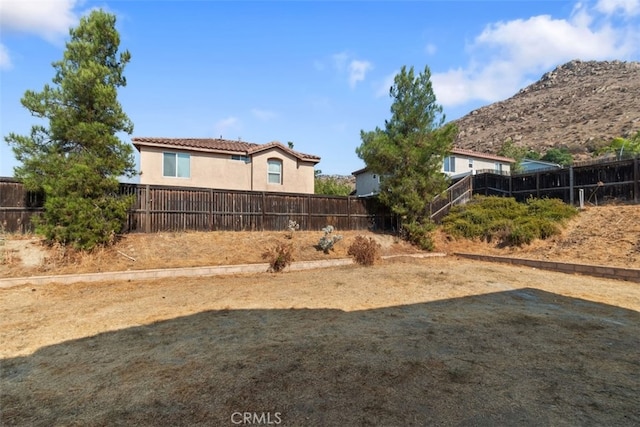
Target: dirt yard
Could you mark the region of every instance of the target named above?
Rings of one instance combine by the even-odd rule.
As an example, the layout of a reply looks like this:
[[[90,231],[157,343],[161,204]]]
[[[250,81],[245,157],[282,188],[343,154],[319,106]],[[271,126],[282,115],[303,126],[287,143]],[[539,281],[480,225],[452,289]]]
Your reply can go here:
[[[216,425],[263,424],[296,426],[371,425],[640,425],[640,287],[636,283],[600,279],[447,257],[422,259],[399,257],[368,267],[351,266],[311,271],[191,279],[22,286],[0,290],[0,425]],[[187,233],[125,237],[115,248],[88,256],[61,256],[60,249],[46,250],[33,267],[26,267],[17,250],[5,251],[3,276],[27,272],[60,272],[108,270],[258,261],[266,246],[282,238],[282,233],[220,233]],[[320,234],[301,233],[292,239],[297,259],[326,256],[312,248]],[[387,255],[416,251],[390,236],[378,236]],[[439,235],[439,249],[496,249],[477,242],[452,242]],[[557,243],[548,242],[561,257],[560,243],[585,226],[573,222]],[[344,257],[348,243],[357,233],[346,235],[329,257]],[[637,223],[630,219],[623,239],[638,242]],[[620,236],[619,232],[593,225],[590,236]],[[618,244],[616,249],[633,255],[631,245]],[[611,214],[593,210],[613,225]],[[527,254],[542,254],[542,243]],[[25,247],[41,248],[23,239]]]

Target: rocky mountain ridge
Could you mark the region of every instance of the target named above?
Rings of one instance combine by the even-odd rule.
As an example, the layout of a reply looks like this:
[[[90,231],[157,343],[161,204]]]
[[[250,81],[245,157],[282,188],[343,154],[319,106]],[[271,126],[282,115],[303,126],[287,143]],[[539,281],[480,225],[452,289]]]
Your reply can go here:
[[[628,137],[640,131],[640,62],[608,61],[587,61],[573,60],[543,75],[540,80],[522,89],[511,98],[480,108],[455,121],[460,129],[455,143],[456,147],[487,153],[497,153],[505,142],[512,141],[515,145],[529,148],[544,154],[549,148],[567,148],[577,161],[590,158],[595,150],[607,144],[615,137]]]

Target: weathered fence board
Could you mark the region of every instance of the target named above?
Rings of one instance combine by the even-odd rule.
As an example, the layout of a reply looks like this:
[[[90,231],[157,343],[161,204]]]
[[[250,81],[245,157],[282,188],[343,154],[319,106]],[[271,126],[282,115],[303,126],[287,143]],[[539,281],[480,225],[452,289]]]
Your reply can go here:
[[[394,216],[374,199],[299,194],[233,191],[198,188],[185,188],[132,184],[121,184],[121,194],[132,196],[133,202],[123,232],[148,232],[194,230],[227,230],[231,231],[282,230],[287,228],[289,220],[296,221],[303,230],[319,230],[330,224],[340,230],[376,229],[381,231],[394,229]],[[42,210],[43,199],[41,195],[25,191],[22,184],[12,179],[0,179],[0,224],[9,232],[32,232],[31,217]]]

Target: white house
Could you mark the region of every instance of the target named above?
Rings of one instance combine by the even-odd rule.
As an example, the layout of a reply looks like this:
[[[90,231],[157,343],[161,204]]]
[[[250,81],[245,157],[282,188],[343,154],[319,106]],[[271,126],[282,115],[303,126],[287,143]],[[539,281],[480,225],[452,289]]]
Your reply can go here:
[[[474,174],[478,171],[491,171],[503,174],[509,174],[511,169],[511,164],[515,162],[515,159],[489,154],[475,152],[471,150],[453,148],[449,156],[445,157],[441,171],[453,180],[461,178],[467,175]],[[352,173],[356,179],[356,196],[367,196],[377,194],[379,190],[380,176],[369,171],[365,167]]]

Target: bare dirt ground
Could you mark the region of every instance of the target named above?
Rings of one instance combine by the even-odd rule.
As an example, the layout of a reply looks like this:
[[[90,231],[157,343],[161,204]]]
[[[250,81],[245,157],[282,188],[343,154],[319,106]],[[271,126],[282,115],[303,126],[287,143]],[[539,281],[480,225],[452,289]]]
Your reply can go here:
[[[265,414],[285,425],[638,425],[640,385],[640,288],[635,284],[450,258],[396,259],[369,268],[353,266],[313,271],[179,280],[57,285],[17,287],[0,291],[0,330],[2,373],[0,425],[233,425],[234,412]]]
[[[354,266],[309,271],[188,279],[23,286],[0,290],[0,425],[235,425],[245,412],[258,421],[291,425],[640,425],[640,287],[636,283],[600,279],[447,257],[424,259],[401,257],[381,262],[370,268]],[[18,251],[4,251],[3,273],[97,271],[178,266],[260,262],[266,246],[283,239],[283,233],[186,233],[127,236],[114,248],[86,256],[61,257],[60,249],[46,250],[44,264],[26,270]],[[577,261],[592,246],[591,264],[634,254],[632,243],[640,238],[638,207],[590,208],[574,221],[560,238],[522,249],[527,257],[544,256],[545,244],[555,258],[566,256]],[[293,239],[296,260],[327,258],[313,248],[321,233],[299,233]],[[503,250],[478,242],[450,241],[439,235],[438,250]],[[416,252],[413,248],[389,236],[378,236],[386,254]],[[345,237],[329,257],[344,257],[350,240],[360,233],[342,233]],[[597,250],[596,241],[611,246],[611,252]],[[42,248],[27,238],[27,247]],[[625,227],[624,233],[607,224]],[[562,248],[572,238],[576,243]]]

